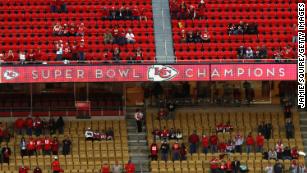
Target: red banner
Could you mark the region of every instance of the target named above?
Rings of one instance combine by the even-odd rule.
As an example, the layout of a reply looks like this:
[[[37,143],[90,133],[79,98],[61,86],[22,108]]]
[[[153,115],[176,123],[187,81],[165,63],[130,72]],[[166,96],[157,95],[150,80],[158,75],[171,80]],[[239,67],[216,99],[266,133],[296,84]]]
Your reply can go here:
[[[297,76],[296,64],[220,64],[216,65],[113,65],[91,66],[12,66],[5,66],[0,68],[1,77],[0,82],[5,83],[43,83],[66,82],[122,82],[145,81],[198,81],[221,80],[296,80]]]

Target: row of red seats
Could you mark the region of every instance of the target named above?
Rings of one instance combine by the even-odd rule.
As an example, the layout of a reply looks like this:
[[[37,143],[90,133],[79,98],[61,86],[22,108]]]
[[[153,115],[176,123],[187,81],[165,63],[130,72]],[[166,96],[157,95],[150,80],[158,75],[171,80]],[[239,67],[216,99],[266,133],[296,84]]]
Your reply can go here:
[[[67,117],[65,116],[77,116],[77,112],[76,110],[62,111],[53,110],[49,111],[32,111],[34,112],[26,111],[0,111],[0,117],[26,117],[30,114],[35,117],[37,116],[46,117],[52,116],[56,117],[61,116]],[[92,110],[90,114],[92,115],[90,116],[123,116],[124,114],[122,110],[114,110],[102,109],[100,110]]]
[[[222,0],[224,1],[216,0],[207,0],[209,1],[204,1],[208,4],[241,4],[258,4],[256,3],[263,4],[287,4],[292,3],[305,2],[305,0]],[[192,4],[197,4],[201,1],[197,0],[187,0],[184,2],[194,3]]]

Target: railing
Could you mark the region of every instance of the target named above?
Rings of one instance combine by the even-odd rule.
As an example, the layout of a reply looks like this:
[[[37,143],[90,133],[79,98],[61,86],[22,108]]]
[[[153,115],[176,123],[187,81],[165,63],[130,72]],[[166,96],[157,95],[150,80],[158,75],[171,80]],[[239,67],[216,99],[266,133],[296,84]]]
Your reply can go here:
[[[39,65],[130,65],[157,64],[211,64],[230,63],[228,64],[235,63],[267,63],[271,64],[274,63],[297,63],[297,59],[218,59],[196,60],[174,60],[176,61],[172,60],[163,59],[163,61],[159,62],[155,60],[146,60],[130,62],[126,60],[124,61],[119,62],[111,61],[101,61],[93,60],[79,61],[75,60],[73,61],[68,60],[60,61],[28,61],[21,63],[23,62],[17,61],[12,61],[8,62],[0,61],[0,66],[18,66]]]

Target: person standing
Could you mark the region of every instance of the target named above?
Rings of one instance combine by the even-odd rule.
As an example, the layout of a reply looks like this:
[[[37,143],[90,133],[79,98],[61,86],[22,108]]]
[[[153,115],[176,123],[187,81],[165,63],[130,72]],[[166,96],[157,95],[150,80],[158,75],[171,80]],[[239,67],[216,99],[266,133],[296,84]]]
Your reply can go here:
[[[273,168],[274,172],[275,173],[283,173],[284,166],[283,165],[280,161],[277,161]]]
[[[20,151],[21,157],[23,157],[27,155],[27,143],[24,137],[22,137],[20,143]]]
[[[64,132],[64,128],[65,124],[62,116],[61,116],[57,119],[56,123],[56,127],[59,133],[59,134],[63,134]]]
[[[32,117],[30,115],[26,118],[25,122],[26,130],[27,135],[31,136],[32,135],[33,121]]]
[[[65,138],[62,143],[63,143],[63,147],[62,152],[63,155],[67,155],[70,154],[71,142],[71,141],[66,135]]]
[[[294,134],[294,126],[290,119],[287,119],[286,122],[285,126],[286,132],[286,136],[289,140],[289,138],[293,138]]]
[[[25,165],[21,165],[19,168],[19,171],[17,172],[22,173],[28,173],[29,168],[24,166]]]
[[[211,173],[219,173],[220,172],[219,168],[220,170],[219,166],[220,162],[218,158],[214,156],[210,162],[210,165]]]
[[[273,173],[273,167],[269,161],[269,163],[267,167],[265,167],[265,170],[264,168],[265,173]]]
[[[35,142],[36,142],[36,154],[38,155],[42,153],[43,143],[43,139],[41,138],[37,138]]]
[[[58,137],[54,137],[52,142],[51,143],[52,154],[54,155],[58,155],[59,146],[59,142],[57,138]]]
[[[151,156],[152,161],[153,160],[157,160],[158,156],[158,147],[155,141],[154,141],[151,146],[150,148]]]
[[[217,133],[213,133],[210,137],[209,139],[210,143],[211,152],[213,153],[217,152],[218,137],[216,134]]]
[[[257,147],[256,152],[262,152],[263,151],[264,141],[265,140],[264,137],[261,132],[259,132],[256,138],[256,149]]]
[[[255,141],[254,143],[254,139],[251,133],[250,132],[246,139],[246,150],[248,154],[251,152],[252,152],[254,145]]]
[[[197,134],[196,135],[196,130],[194,130],[193,134],[189,136],[190,149],[190,153],[192,154],[197,152],[197,147],[199,140],[199,138]]]
[[[123,171],[122,165],[119,165],[117,160],[116,160],[114,165],[112,167],[112,173],[122,173]]]
[[[242,153],[242,147],[243,141],[244,141],[242,136],[241,136],[239,132],[235,137],[235,148],[236,152],[241,153]]]
[[[44,143],[43,154],[45,155],[49,155],[51,150],[51,141],[49,137],[47,136],[45,136]]]
[[[187,150],[185,145],[186,144],[182,143],[180,149],[180,156],[181,160],[186,160],[187,159],[186,154],[187,154]]]
[[[135,173],[135,166],[131,161],[130,159],[126,165],[125,164],[125,169],[126,173]]]
[[[140,110],[141,109],[137,109],[134,115],[137,125],[138,132],[142,132],[142,128],[143,114]]]
[[[33,171],[33,173],[42,173],[42,171],[37,165]]]
[[[101,168],[101,173],[110,173],[110,168],[108,164],[106,163],[104,163]]]
[[[54,160],[51,165],[51,170],[52,168],[53,173],[57,173],[64,172],[62,168],[61,170],[60,162],[58,161],[58,157],[56,156],[54,156]]]
[[[8,146],[8,144],[6,144],[6,146],[2,148],[2,155],[3,163],[5,163],[9,164],[9,162],[11,154],[11,150]]]
[[[33,122],[33,126],[35,133],[36,136],[40,136],[42,134],[42,130],[43,124],[41,119],[37,116],[34,120]]]
[[[232,161],[231,168],[232,166],[233,173],[237,173],[240,172],[240,161],[236,159],[238,158],[233,158],[235,159]]]
[[[172,147],[173,161],[175,161],[180,159],[180,146],[177,140],[173,145]]]
[[[29,156],[32,156],[34,153],[36,148],[35,143],[36,143],[34,139],[31,137],[30,136],[29,142],[27,144],[27,151]]]
[[[165,161],[169,160],[168,159],[169,145],[167,142],[168,141],[163,141],[163,142],[160,148],[162,156],[162,158],[161,159]]]
[[[205,134],[203,134],[201,142],[202,144],[202,152],[206,154],[208,153],[209,141],[208,135],[207,137]]]

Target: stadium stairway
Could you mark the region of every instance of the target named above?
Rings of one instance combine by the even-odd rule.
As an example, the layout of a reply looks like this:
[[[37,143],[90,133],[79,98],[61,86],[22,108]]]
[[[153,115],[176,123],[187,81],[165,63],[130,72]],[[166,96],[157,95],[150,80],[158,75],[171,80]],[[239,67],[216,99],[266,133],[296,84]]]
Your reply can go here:
[[[152,0],[153,15],[154,23],[155,38],[156,52],[156,61],[159,63],[171,63],[175,62],[175,59],[174,54],[172,32],[170,15],[169,6],[169,1],[167,0]]]
[[[137,108],[142,109],[141,107],[127,107],[126,118],[127,122],[128,138],[128,143],[130,159],[132,162],[136,164],[136,169],[137,173],[150,173],[150,171],[149,166],[150,166],[148,146],[147,143],[146,128],[147,127],[143,126],[143,132],[138,134],[137,129],[136,122],[134,118],[134,113]]]
[[[307,153],[307,112],[305,111],[301,112],[300,113],[300,123],[302,136],[304,148],[304,152]]]

